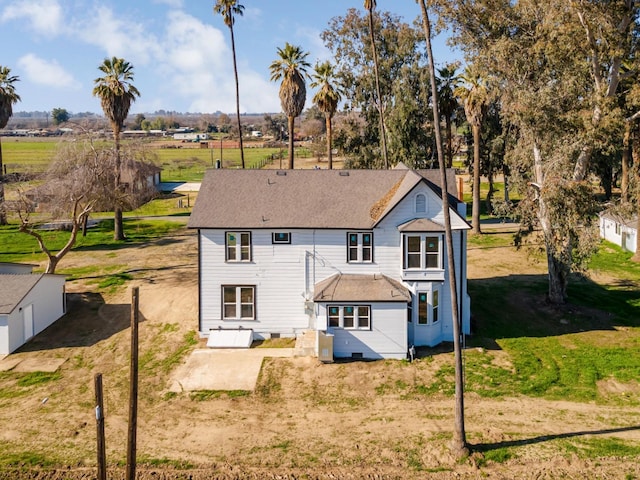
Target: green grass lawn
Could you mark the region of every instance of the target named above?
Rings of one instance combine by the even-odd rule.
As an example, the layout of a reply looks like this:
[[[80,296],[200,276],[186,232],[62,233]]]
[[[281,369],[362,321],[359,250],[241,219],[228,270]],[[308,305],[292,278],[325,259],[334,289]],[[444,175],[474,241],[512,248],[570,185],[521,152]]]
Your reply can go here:
[[[155,163],[163,169],[161,176],[162,180],[168,182],[195,181],[201,181],[205,171],[215,165],[216,160],[222,159],[223,168],[239,168],[241,164],[239,148],[224,148],[221,153],[219,148],[206,149],[194,147],[189,144],[179,145],[180,148],[163,148],[151,141],[150,143],[157,157]],[[54,157],[59,143],[69,139],[54,138],[42,139],[37,140],[13,137],[2,137],[3,161],[7,166],[7,173],[37,173],[44,172]],[[255,147],[250,141],[244,148],[245,164],[246,168],[262,168],[267,162],[275,162],[279,165],[281,159],[286,168],[287,149]],[[309,151],[304,148],[298,148],[295,154],[301,157],[310,155]]]
[[[166,235],[171,232],[184,227],[184,223],[161,220],[148,220],[124,219],[124,230],[127,237],[126,241],[114,241],[113,236],[113,219],[102,220],[96,227],[89,229],[86,238],[79,234],[73,250],[79,251],[96,249],[113,250],[150,241]],[[19,232],[17,224],[11,224],[6,226],[0,226],[0,262],[34,263],[46,260],[46,255],[42,253],[35,238],[27,234]],[[54,252],[58,251],[68,240],[70,233],[65,231],[43,231],[42,235],[48,248]],[[64,258],[59,265],[60,270],[64,272]]]
[[[546,304],[547,278],[542,275],[513,275],[505,278],[469,280],[469,289],[472,301],[474,335],[469,340],[469,345],[478,347],[465,350],[466,389],[484,396],[509,396],[515,393],[552,399],[638,405],[640,400],[631,387],[627,393],[615,394],[599,389],[598,382],[608,380],[636,386],[640,375],[640,292],[637,286],[640,281],[640,265],[630,261],[631,255],[608,243],[604,242],[590,264],[590,268],[609,275],[613,280],[601,285],[585,277],[575,277],[570,280],[568,305],[557,307]],[[490,239],[470,238],[470,245],[490,243],[489,247],[509,245],[510,235],[492,235]],[[449,366],[439,373],[440,385],[431,386],[435,390],[451,390]],[[507,352],[510,365],[499,365],[494,362],[496,351]]]

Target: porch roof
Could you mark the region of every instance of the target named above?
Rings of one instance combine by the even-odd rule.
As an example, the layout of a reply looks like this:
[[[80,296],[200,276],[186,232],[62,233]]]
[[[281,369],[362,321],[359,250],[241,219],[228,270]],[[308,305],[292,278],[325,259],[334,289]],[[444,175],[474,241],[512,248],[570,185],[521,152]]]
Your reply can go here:
[[[315,293],[314,302],[358,301],[367,302],[408,302],[412,299],[409,290],[400,283],[382,274],[367,275],[363,274],[336,274],[316,284],[314,288]]]
[[[402,232],[445,232],[445,226],[426,218],[418,218],[404,223],[398,226],[398,230]]]

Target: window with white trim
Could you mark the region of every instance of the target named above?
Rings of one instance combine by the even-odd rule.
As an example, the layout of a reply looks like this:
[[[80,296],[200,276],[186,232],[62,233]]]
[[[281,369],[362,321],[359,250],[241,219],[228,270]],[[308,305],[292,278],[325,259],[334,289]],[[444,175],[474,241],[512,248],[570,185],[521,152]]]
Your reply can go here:
[[[404,236],[404,269],[418,269],[422,270],[433,269],[442,269],[442,236],[430,234],[408,234]]]
[[[371,326],[371,308],[367,305],[329,305],[327,309],[328,322],[328,326],[334,328],[354,329],[363,330],[370,330]]]
[[[373,258],[373,234],[370,232],[348,232],[347,237],[347,261],[350,263],[365,263],[372,262]]]
[[[226,320],[255,320],[255,286],[239,286],[231,285],[222,287],[222,298],[223,302],[222,309],[222,317]]]
[[[291,242],[291,236],[289,232],[273,232],[272,235],[272,244],[290,244]]]
[[[226,232],[226,262],[247,262],[251,261],[251,232]]]
[[[417,317],[417,324],[420,325],[436,324],[439,320],[439,290],[435,289],[430,292],[422,291],[417,293],[418,312]]]

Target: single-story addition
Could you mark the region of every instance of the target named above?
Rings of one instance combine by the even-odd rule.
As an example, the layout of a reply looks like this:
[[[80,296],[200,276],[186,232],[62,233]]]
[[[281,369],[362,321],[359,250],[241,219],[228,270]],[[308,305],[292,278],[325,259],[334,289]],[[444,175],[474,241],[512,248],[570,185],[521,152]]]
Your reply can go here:
[[[306,335],[310,332],[316,335],[315,354],[326,357],[325,339],[333,340],[330,357],[372,358],[406,358],[410,346],[432,346],[454,339],[451,306],[440,174],[438,170],[412,170],[402,167],[390,170],[210,170],[205,174],[199,195],[188,225],[199,232],[199,331],[202,336],[212,338],[228,330],[248,331],[253,339]],[[466,251],[468,224],[465,219],[466,205],[450,194],[456,192],[455,174],[451,169],[447,175],[458,291],[456,295],[463,333],[470,332],[470,300],[467,292]]]
[[[31,265],[0,263],[0,354],[5,355],[14,351],[60,318],[66,312],[65,293],[65,277],[61,275],[41,274],[33,274]]]
[[[619,216],[610,212],[602,212],[599,216],[599,223],[600,237],[619,246],[624,250],[636,253],[637,239],[638,220],[637,216],[630,219]]]

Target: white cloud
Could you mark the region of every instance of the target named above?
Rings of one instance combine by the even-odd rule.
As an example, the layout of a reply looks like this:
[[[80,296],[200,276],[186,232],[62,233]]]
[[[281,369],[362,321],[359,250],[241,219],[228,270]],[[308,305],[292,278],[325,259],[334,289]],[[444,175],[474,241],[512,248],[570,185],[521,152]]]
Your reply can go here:
[[[111,9],[100,6],[83,18],[76,21],[76,34],[85,42],[103,49],[107,56],[116,56],[124,58],[132,63],[148,64],[152,59],[160,54],[157,37],[145,29],[144,25],[116,17]]]
[[[0,20],[4,22],[14,20],[21,20],[26,19],[30,25],[37,33],[49,36],[55,36],[60,32],[63,21],[63,15],[62,8],[57,0],[20,0],[12,3],[5,7],[0,14]]]
[[[36,84],[54,88],[69,89],[80,89],[80,83],[61,66],[55,60],[50,61],[40,58],[33,54],[28,54],[18,59],[18,66],[25,71],[27,80]]]
[[[184,1],[182,0],[153,0],[153,3],[165,5],[176,9],[183,8],[184,6]]]

